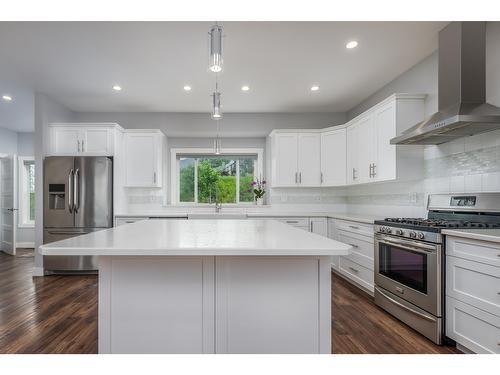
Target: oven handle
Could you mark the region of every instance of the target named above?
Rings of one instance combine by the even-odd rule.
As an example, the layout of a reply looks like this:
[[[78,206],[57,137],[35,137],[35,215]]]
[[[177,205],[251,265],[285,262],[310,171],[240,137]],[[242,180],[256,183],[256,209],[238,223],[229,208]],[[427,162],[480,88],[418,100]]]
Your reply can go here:
[[[383,239],[377,239],[378,243],[383,243],[385,244],[398,246],[405,249],[425,254],[431,253],[436,251],[436,245],[428,245],[423,243],[419,243],[413,242],[410,244],[406,241],[402,241],[394,239],[389,240]]]
[[[375,287],[375,288],[380,294],[391,302],[407,311],[412,313],[422,318],[430,321],[435,322],[436,320],[435,318],[428,315],[415,310],[403,304],[392,298],[380,290],[379,288]]]

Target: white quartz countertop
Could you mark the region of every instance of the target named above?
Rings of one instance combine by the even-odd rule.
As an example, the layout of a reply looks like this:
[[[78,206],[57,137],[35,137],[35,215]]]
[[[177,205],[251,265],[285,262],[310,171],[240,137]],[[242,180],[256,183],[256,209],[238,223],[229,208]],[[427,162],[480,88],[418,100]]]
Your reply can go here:
[[[260,219],[232,220],[146,220],[43,245],[38,248],[42,255],[69,255],[82,256],[86,255],[99,256],[170,256],[223,256],[227,255],[240,256],[265,255],[296,256],[332,256],[349,254],[351,246],[337,241],[284,224],[274,220]]]
[[[494,242],[500,243],[500,229],[446,229],[442,230],[442,234],[459,237]]]
[[[358,222],[360,223],[373,224],[375,220],[382,219],[385,217],[376,217],[372,216],[338,212],[324,211],[313,211],[279,210],[271,208],[255,209],[240,209],[242,210],[232,209],[223,209],[220,215],[240,213],[245,215],[250,218],[271,217],[325,217]],[[212,210],[190,210],[186,209],[185,211],[176,209],[177,210],[153,211],[146,211],[122,213],[115,214],[115,217],[160,217],[171,218],[182,217],[187,218],[190,213],[200,214],[198,213],[208,214],[213,213],[214,218],[218,215]]]

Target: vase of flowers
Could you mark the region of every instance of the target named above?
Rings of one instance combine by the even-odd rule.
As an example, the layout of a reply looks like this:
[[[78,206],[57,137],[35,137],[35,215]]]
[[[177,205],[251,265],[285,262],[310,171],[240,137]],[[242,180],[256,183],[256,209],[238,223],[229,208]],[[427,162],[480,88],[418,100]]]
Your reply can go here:
[[[266,192],[265,188],[266,182],[266,181],[261,178],[258,178],[250,183],[250,187],[247,191],[248,193],[253,192],[254,196],[254,201],[256,205],[263,205],[264,196]]]

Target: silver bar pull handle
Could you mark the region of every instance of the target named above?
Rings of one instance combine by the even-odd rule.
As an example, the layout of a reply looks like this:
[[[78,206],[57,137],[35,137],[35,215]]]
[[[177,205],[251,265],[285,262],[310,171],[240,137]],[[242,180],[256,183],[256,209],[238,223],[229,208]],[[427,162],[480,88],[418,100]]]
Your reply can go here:
[[[320,172],[320,180],[321,184],[322,184],[324,180],[323,179],[323,172]]]
[[[78,149],[78,152],[80,152],[80,140],[77,140],[77,143],[78,147],[77,145]]]
[[[73,203],[72,201],[73,197],[73,192],[72,185],[73,183],[74,173],[73,169],[71,169],[68,175],[68,208],[70,213],[74,212],[73,211]]]
[[[350,228],[355,229],[359,229],[359,227],[357,226],[349,225]]]
[[[297,185],[298,181],[298,174],[299,173],[295,172],[295,182]]]
[[[81,143],[82,147],[80,148],[82,148],[82,152],[85,152],[84,144],[84,140],[82,140]]]
[[[372,171],[373,177],[372,175],[373,179],[376,175],[376,165],[377,164],[373,163]]]
[[[349,267],[350,270],[356,273],[360,272],[359,271],[358,269],[351,267]]]
[[[299,184],[303,183],[302,182],[301,176],[301,172],[299,172]]]
[[[75,214],[77,212],[78,212],[80,202],[79,201],[79,169],[77,168],[74,175],[74,196],[73,201],[74,199],[73,206]]]
[[[422,318],[433,322],[437,320],[436,319],[432,317],[415,310],[397,301],[389,296],[383,292],[378,288],[375,288],[381,295],[394,304],[409,312],[410,312]]]
[[[155,171],[153,174],[153,182],[155,185],[157,181],[155,180],[157,180],[156,173]]]
[[[347,244],[351,246],[354,248],[358,248],[360,246],[350,243]]]

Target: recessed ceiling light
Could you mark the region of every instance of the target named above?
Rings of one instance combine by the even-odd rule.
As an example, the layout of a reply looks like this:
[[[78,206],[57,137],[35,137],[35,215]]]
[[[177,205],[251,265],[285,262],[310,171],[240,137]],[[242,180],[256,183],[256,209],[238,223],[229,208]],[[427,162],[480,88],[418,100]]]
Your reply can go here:
[[[2,98],[3,100],[8,101],[12,101],[12,97],[9,95],[3,95]]]
[[[191,86],[187,85],[186,85],[182,88],[186,91],[191,91],[192,90]]]
[[[122,87],[118,85],[114,85],[113,88],[113,90],[117,91],[121,91],[122,89]]]
[[[250,90],[249,86],[245,85],[241,87],[241,90],[244,91],[249,91]]]
[[[314,85],[309,89],[312,91],[318,91],[320,87],[318,85]]]
[[[352,49],[357,47],[358,46],[358,42],[356,41],[350,41],[346,44],[346,48],[348,49]]]

